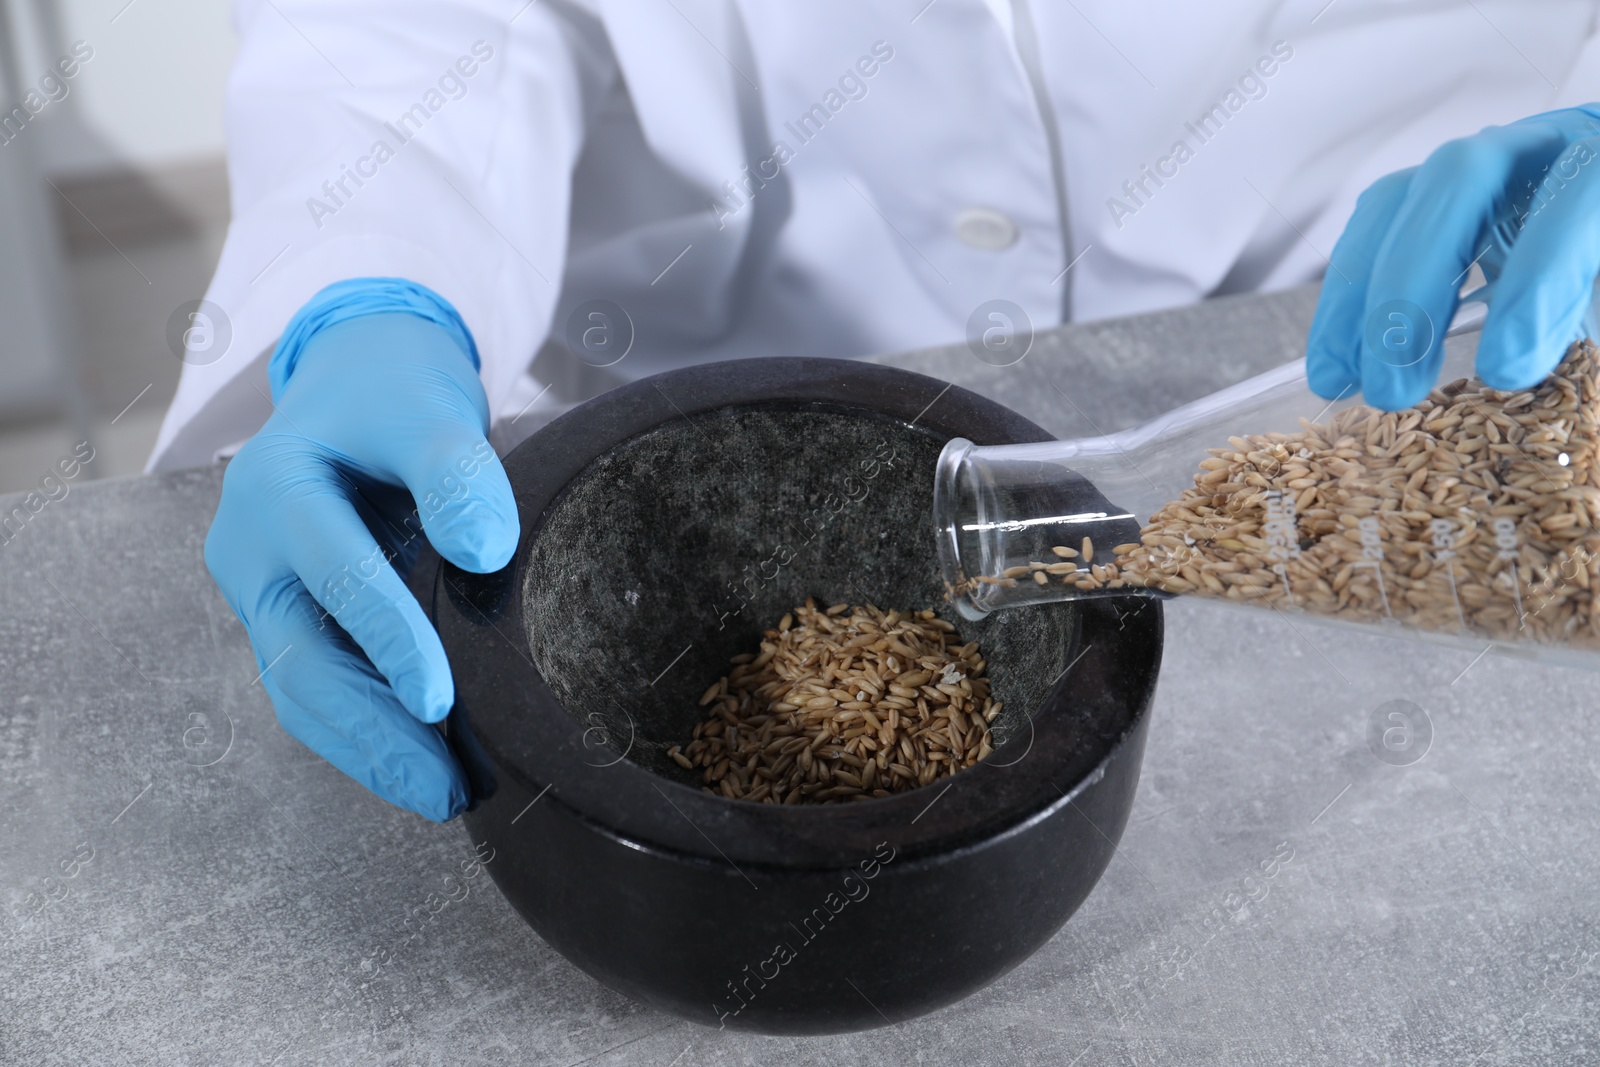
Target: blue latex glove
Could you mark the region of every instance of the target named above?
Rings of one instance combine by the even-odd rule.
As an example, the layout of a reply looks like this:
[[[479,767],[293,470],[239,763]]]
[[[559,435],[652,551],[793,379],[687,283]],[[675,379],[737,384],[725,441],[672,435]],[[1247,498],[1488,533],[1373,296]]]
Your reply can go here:
[[[464,776],[436,727],[454,703],[453,683],[441,641],[401,578],[415,559],[424,534],[442,557],[469,571],[489,572],[507,564],[520,535],[517,508],[504,470],[485,440],[489,412],[471,336],[449,303],[421,286],[397,279],[357,279],[323,289],[289,324],[269,366],[275,413],[230,463],[204,552],[209,571],[250,635],[265,687],[285,730],[374,793],[431,819],[444,822],[464,810],[469,794]]]
[[[1491,387],[1510,390],[1529,388],[1547,376],[1582,330],[1600,257],[1600,104],[1539,115],[1442,145],[1422,165],[1383,177],[1365,191],[1333,252],[1307,346],[1308,384],[1328,399],[1361,391],[1370,405],[1393,411],[1418,403],[1435,384],[1443,357],[1442,340],[1455,312],[1470,263],[1477,261],[1494,290],[1476,356],[1476,372]]]

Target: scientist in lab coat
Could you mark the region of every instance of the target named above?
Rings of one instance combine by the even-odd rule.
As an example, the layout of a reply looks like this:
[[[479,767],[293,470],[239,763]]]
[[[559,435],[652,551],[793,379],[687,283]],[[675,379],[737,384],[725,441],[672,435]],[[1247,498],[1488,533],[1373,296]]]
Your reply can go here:
[[[1520,388],[1546,375],[1577,328],[1600,258],[1600,184],[1590,167],[1600,136],[1600,50],[1596,0],[1229,0],[1127,4],[1104,0],[421,0],[235,0],[241,47],[226,95],[234,221],[204,305],[205,343],[192,347],[150,465],[159,470],[232,458],[205,554],[210,571],[248,631],[280,722],[293,735],[382,797],[439,821],[464,810],[466,783],[435,727],[454,699],[442,645],[400,577],[424,535],[447,559],[476,572],[503,567],[518,541],[516,505],[487,435],[535,422],[599,387],[693,362],[765,355],[856,356],[960,341],[980,304],[1004,298],[1039,328],[1326,279],[1307,353],[1312,387],[1393,408],[1416,402],[1438,373],[1436,349],[1410,362],[1375,351],[1371,325],[1398,308],[1442,334],[1473,262],[1498,281],[1478,360],[1489,384]]]

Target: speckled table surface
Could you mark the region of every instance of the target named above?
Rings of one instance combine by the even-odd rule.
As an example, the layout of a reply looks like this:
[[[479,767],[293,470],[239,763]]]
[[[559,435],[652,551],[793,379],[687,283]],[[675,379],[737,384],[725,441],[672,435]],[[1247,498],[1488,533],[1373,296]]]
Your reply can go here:
[[[460,826],[433,826],[375,800],[278,730],[242,630],[205,576],[200,549],[221,482],[217,469],[73,486],[0,549],[0,1064],[654,1064],[746,1064],[1556,1064],[1600,1061],[1600,819],[1600,677],[1178,601],[1169,606],[1166,658],[1138,800],[1117,857],[1080,913],[1034,958],[966,1002],[913,1022],[847,1038],[762,1038],[715,1031],[645,1009],[602,987],[543,945],[483,878],[471,880],[408,941],[398,925],[472,855]],[[991,394],[1061,435],[1113,430],[1295,355],[1315,299],[1303,290],[1043,334],[1021,364],[993,369],[960,348],[883,358]],[[1378,759],[1368,746],[1369,728],[1398,699],[1418,708],[1432,739],[1420,760]],[[361,963],[383,947],[395,961],[370,978]]]

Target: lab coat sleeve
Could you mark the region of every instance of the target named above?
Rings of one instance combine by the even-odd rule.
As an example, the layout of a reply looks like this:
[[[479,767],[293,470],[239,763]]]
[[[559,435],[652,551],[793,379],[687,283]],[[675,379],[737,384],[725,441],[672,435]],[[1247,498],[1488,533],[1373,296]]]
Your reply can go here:
[[[1591,15],[1587,35],[1567,70],[1547,71],[1538,67],[1534,68],[1543,79],[1555,86],[1551,109],[1575,107],[1600,101],[1600,2]]]
[[[215,317],[213,349],[190,353],[148,467],[154,471],[209,462],[254,434],[270,412],[265,359],[292,313],[324,285],[352,276],[398,276],[432,287],[456,307],[477,339],[491,412],[501,412],[549,329],[566,249],[571,179],[588,118],[618,77],[600,20],[590,9],[566,0],[237,0],[234,13],[241,44],[225,98],[233,221],[202,311]]]

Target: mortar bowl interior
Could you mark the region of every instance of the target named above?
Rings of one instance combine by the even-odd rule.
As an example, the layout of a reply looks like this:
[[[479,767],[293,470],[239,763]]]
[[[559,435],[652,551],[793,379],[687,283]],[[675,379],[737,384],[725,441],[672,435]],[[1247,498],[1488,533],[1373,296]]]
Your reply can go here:
[[[1067,661],[1076,620],[1073,606],[1063,602],[1039,610],[996,613],[980,622],[963,621],[945,599],[931,539],[931,471],[944,441],[937,434],[871,411],[771,403],[718,409],[695,420],[677,419],[625,441],[587,467],[548,511],[530,551],[522,594],[529,655],[565,710],[589,730],[589,739],[658,775],[697,788],[700,773],[683,769],[666,754],[669,747],[686,744],[703,713],[698,697],[728,671],[730,656],[758,650],[762,633],[809,596],[819,605],[847,604],[934,611],[979,643],[1002,714],[990,727],[1001,745],[1029,720]]]

